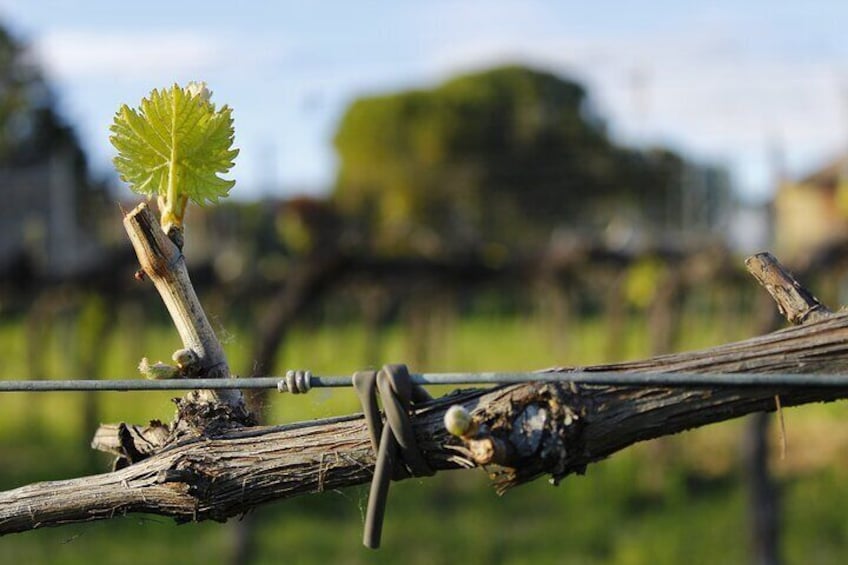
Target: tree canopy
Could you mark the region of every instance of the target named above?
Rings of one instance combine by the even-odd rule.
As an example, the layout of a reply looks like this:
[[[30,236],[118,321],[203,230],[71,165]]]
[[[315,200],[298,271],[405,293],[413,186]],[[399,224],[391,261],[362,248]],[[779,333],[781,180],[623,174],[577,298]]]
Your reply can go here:
[[[656,200],[666,184],[669,155],[664,156],[660,167],[647,155],[614,145],[607,134],[605,125],[593,109],[585,89],[577,83],[549,73],[518,66],[509,66],[456,78],[430,90],[416,90],[355,100],[343,117],[334,140],[341,162],[333,196],[342,211],[360,218],[370,229],[374,240],[380,247],[441,251],[461,248],[480,242],[530,246],[544,241],[557,226],[591,225],[609,220],[611,208],[643,206]]]
[[[85,167],[83,155],[72,129],[64,123],[55,110],[55,100],[46,81],[31,54],[6,28],[0,25],[0,166],[19,166],[43,161],[59,148],[72,150],[81,176]]]

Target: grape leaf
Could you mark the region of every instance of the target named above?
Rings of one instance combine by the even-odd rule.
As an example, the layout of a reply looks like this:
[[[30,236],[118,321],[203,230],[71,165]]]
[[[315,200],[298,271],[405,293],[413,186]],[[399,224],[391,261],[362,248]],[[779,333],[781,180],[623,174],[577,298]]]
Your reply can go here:
[[[111,129],[110,141],[118,151],[114,164],[122,180],[128,183],[134,192],[152,197],[158,196],[165,208],[162,212],[164,226],[166,214],[180,226],[186,200],[190,199],[201,205],[216,202],[227,195],[236,182],[219,177],[229,171],[239,150],[232,147],[234,133],[231,109],[225,105],[219,111],[209,100],[209,91],[201,84],[192,83],[186,89],[175,84],[169,89],[153,90],[148,98],[143,99],[138,109],[123,105],[116,114]]]

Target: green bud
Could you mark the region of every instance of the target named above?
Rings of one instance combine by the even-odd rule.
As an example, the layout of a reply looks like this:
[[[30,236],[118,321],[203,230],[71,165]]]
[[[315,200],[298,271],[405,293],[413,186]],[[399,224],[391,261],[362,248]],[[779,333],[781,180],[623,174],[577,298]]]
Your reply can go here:
[[[180,369],[187,369],[196,366],[198,362],[198,357],[192,349],[179,349],[172,354],[172,359]]]
[[[178,374],[178,370],[176,367],[160,362],[150,364],[146,357],[140,361],[138,368],[139,372],[147,379],[152,380],[159,380],[176,378]]]
[[[459,437],[464,437],[470,434],[474,424],[473,419],[469,411],[461,405],[453,405],[446,412],[444,418],[445,427],[450,434]]]

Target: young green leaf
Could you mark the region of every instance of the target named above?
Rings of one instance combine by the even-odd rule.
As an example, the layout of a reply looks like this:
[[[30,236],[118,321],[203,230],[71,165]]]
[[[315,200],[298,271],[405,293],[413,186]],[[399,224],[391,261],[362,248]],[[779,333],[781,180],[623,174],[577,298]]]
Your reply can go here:
[[[162,226],[167,230],[171,226],[181,227],[186,204],[189,199],[201,205],[227,196],[235,181],[221,178],[233,166],[238,150],[232,148],[234,132],[231,110],[226,104],[219,111],[209,100],[210,94],[204,83],[190,83],[186,89],[175,84],[170,89],[153,90],[148,98],[143,99],[138,109],[123,105],[116,114],[111,129],[110,141],[118,151],[114,164],[121,177],[136,193],[159,198]]]

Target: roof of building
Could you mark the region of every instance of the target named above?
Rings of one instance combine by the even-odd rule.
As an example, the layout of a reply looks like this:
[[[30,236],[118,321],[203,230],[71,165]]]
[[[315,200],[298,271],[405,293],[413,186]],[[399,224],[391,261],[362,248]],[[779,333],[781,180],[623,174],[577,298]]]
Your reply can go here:
[[[835,186],[838,180],[842,177],[848,175],[848,154],[843,156],[833,159],[824,166],[806,175],[799,180],[799,184],[806,185],[823,186]]]

